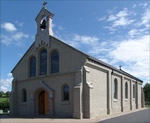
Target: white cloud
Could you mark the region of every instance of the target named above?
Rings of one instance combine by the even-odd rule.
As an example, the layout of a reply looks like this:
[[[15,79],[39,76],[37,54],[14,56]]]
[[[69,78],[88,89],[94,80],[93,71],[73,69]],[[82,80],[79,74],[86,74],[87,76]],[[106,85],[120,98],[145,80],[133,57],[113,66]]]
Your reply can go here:
[[[149,69],[150,71],[149,64],[149,51],[150,53],[149,44],[150,35],[146,35],[136,39],[131,39],[122,41],[110,52],[109,53],[109,57],[116,60],[116,64],[118,62],[122,62],[124,63],[124,67],[126,70],[127,71],[135,76],[136,76],[143,79],[148,79],[149,77]]]
[[[1,43],[2,43],[8,46],[9,45],[13,44],[17,46],[21,46],[22,42],[23,37],[24,38],[28,38],[29,36],[28,35],[23,33],[24,32],[16,32],[14,33],[6,35],[2,34],[1,35]]]
[[[116,30],[114,27],[110,26],[106,26],[103,28],[108,29],[113,32]]]
[[[13,33],[12,38],[15,40],[20,40],[22,38],[28,38],[29,36],[28,35],[23,33],[24,32],[18,32],[14,34]]]
[[[12,77],[12,73],[8,73],[8,77]]]
[[[133,8],[136,8],[136,4],[133,4]]]
[[[0,91],[6,92],[7,91],[11,91],[9,89],[11,86],[13,78],[10,78],[6,79],[1,79],[0,82]]]
[[[99,57],[101,58],[97,58],[100,60],[106,63],[109,63],[108,59],[106,59]]]
[[[98,21],[102,21],[106,19],[106,17],[104,16],[102,17],[97,19]]]
[[[141,21],[141,24],[150,25],[150,9],[146,9],[146,10],[141,19],[142,23]]]
[[[130,19],[129,20],[129,16],[132,16],[130,15],[135,16],[136,14],[137,13],[127,10],[129,9],[125,8],[124,9],[120,11],[115,15],[109,15],[108,19],[107,20],[107,21],[111,21],[112,22],[112,26],[111,25],[108,29],[111,30],[109,28],[111,27],[112,28],[113,27],[122,26],[126,26],[134,22],[136,20]]]
[[[128,16],[129,12],[128,14],[128,10],[129,9],[125,8],[121,11],[120,11],[115,15],[109,15],[108,19],[106,20],[108,21],[112,21],[117,20],[124,17]]]
[[[92,36],[93,37],[89,36],[81,36],[76,34],[73,39],[75,41],[79,41],[83,44],[94,44],[94,45],[98,44],[98,40],[100,40],[96,37]]]
[[[126,8],[125,7],[122,11],[118,12],[119,13],[115,16],[120,17],[124,17],[128,15],[128,9]]]
[[[12,40],[9,36],[1,34],[0,36],[1,38],[1,43],[5,44],[6,45],[10,45],[12,41]]]
[[[30,36],[20,31],[15,31],[17,30],[15,26],[14,25],[14,24],[7,22],[6,22],[2,24],[1,27],[2,28],[9,32],[10,32],[12,33],[3,34],[3,32],[0,36],[1,40],[1,44],[2,43],[6,45],[10,45],[13,44],[17,46],[21,46],[22,44],[22,39],[27,38]],[[23,22],[20,22],[16,21],[15,23],[19,25],[19,26],[23,26]]]
[[[98,55],[100,52],[108,52],[108,50],[112,49],[110,48],[111,49],[105,48],[109,45],[105,42],[101,42],[100,44],[100,39],[94,36],[81,35],[75,34],[72,38],[72,40],[70,41],[65,41],[72,46],[77,47],[83,46],[84,45],[85,47],[89,47],[88,51],[86,51],[90,54]]]
[[[148,61],[146,60],[148,60],[149,48],[149,37],[150,39],[149,35],[147,35],[140,38],[136,39],[131,39],[123,41],[120,42],[122,43],[118,43],[118,46],[117,44],[116,49],[110,52],[110,56],[115,59],[119,61],[128,62],[137,62],[137,60],[143,61],[144,60]]]
[[[112,21],[117,19],[117,17],[113,15],[110,15],[108,19],[106,20],[108,21]]]
[[[137,29],[132,29],[127,33],[132,37],[136,35],[139,34]]]
[[[23,27],[24,23],[24,22],[15,21],[15,22],[18,26]]]
[[[65,29],[61,26],[58,26],[59,31],[60,30],[61,30]]]
[[[6,31],[11,32],[16,31],[17,30],[15,26],[14,25],[14,24],[8,22],[4,22],[6,23],[1,24],[1,27],[5,29]]]
[[[118,20],[114,21],[113,26],[113,27],[120,26],[125,26],[130,24],[134,22],[136,20],[130,20],[124,17],[119,18]]]
[[[147,3],[139,3],[139,6],[142,6],[144,8],[149,4]]]
[[[78,48],[76,47],[80,47],[80,46],[79,42],[73,41],[66,41],[68,44],[72,46]]]
[[[24,55],[21,53],[16,53],[21,57]]]

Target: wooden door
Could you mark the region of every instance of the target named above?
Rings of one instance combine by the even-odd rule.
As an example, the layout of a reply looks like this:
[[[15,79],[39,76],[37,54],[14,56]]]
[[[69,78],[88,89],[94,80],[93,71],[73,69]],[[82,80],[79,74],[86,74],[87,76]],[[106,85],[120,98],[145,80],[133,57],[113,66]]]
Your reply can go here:
[[[47,116],[48,115],[49,109],[49,103],[48,94],[45,90],[44,97],[44,105],[45,103],[44,112]]]
[[[49,104],[48,93],[45,91],[41,91],[38,98],[38,102],[39,106],[38,105],[39,109],[39,114],[42,114],[47,115],[49,111]]]

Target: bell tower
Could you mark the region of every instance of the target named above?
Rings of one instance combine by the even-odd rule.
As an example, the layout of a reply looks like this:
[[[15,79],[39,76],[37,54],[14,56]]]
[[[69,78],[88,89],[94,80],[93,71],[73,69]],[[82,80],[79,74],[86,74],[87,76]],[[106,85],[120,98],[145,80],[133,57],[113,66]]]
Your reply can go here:
[[[47,2],[45,0],[43,4],[44,6],[41,10],[37,16],[35,20],[37,24],[37,32],[35,38],[35,49],[36,49],[42,44],[46,44],[44,45],[50,46],[50,38],[48,37],[53,36],[52,25],[52,21],[54,14],[47,10],[46,7]]]

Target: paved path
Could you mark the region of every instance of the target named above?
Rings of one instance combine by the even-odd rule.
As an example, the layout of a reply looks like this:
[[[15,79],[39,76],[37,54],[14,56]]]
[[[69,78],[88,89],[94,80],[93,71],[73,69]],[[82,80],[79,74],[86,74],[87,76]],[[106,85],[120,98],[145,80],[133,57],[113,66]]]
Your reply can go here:
[[[0,116],[0,123],[51,123],[49,122],[54,123],[150,123],[150,109],[143,109],[139,110],[136,110],[132,112],[128,112],[119,114],[108,115],[100,118],[98,119],[81,119],[65,118],[67,119],[63,118],[62,119],[60,118],[48,118],[44,117],[38,118],[24,118],[18,117],[16,118],[8,116]],[[106,119],[108,120],[103,120]]]
[[[137,112],[132,113],[117,117],[112,118],[105,120],[97,122],[99,123],[150,123],[150,109],[144,109],[146,110],[142,110]]]

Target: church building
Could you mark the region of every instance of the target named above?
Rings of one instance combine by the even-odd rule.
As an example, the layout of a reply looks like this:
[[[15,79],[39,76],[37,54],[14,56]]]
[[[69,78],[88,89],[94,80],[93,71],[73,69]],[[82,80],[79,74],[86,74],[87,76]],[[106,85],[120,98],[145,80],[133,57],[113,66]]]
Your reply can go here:
[[[12,71],[12,74],[14,78],[12,82],[12,88],[10,104],[10,114],[16,116],[39,116],[44,115],[50,117],[60,117],[87,118],[97,118],[102,116],[114,114],[115,113],[128,112],[133,110],[142,108],[144,104],[143,103],[142,81],[130,74],[120,69],[118,69],[106,63],[78,50],[71,46],[65,43],[53,36],[52,25],[52,21],[54,14],[46,9],[46,3],[44,3],[44,6],[39,13],[36,18],[37,27],[37,31],[34,42],[17,64]]]

